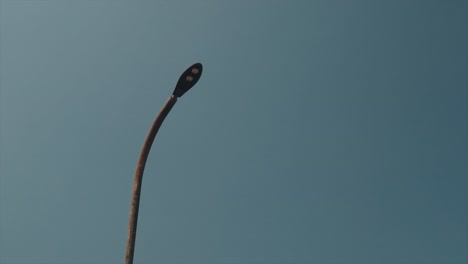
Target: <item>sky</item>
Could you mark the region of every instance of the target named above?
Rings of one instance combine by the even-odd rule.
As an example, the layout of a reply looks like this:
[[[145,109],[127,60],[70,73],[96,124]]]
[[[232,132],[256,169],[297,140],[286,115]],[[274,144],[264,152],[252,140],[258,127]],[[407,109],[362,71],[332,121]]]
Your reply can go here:
[[[134,263],[179,264],[304,264],[309,263],[342,264],[468,264],[468,1],[404,0],[389,1],[353,0],[239,0],[170,0],[0,0],[0,264],[100,264],[123,263],[134,171],[141,147],[153,120],[169,96],[182,71],[197,61],[205,66],[200,81],[177,102],[158,133],[148,160],[143,181]]]

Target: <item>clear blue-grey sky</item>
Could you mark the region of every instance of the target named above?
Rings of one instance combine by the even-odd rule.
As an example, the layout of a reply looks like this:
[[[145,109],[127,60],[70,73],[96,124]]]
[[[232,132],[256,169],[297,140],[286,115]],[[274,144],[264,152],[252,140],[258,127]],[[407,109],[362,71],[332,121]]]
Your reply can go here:
[[[205,68],[200,82],[179,100],[160,130],[149,158],[143,183],[134,263],[199,264],[281,264],[285,263],[366,264],[468,264],[468,1],[402,0],[398,1],[342,0],[265,1],[183,0],[0,0],[0,264],[107,264],[123,262],[134,169],[147,131],[181,74],[191,63],[202,62]]]

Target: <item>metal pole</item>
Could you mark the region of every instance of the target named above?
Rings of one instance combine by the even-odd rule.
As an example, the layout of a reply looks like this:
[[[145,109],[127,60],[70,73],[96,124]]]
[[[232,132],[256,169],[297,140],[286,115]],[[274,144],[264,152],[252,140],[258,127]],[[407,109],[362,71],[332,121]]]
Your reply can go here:
[[[153,142],[158,131],[164,120],[177,101],[177,98],[182,96],[198,82],[203,71],[203,67],[201,63],[195,63],[184,71],[180,77],[172,94],[163,107],[155,120],[147,136],[142,149],[140,155],[136,169],[134,179],[129,223],[125,258],[124,263],[127,264],[133,264],[137,225],[142,181],[145,165]]]
[[[126,250],[125,260],[125,264],[133,264],[133,260],[134,254],[137,225],[142,181],[145,166],[152,144],[159,129],[164,120],[170,111],[177,101],[177,96],[172,95],[167,101],[161,110],[154,122],[147,136],[140,154],[134,177],[133,189],[132,196],[128,232]]]

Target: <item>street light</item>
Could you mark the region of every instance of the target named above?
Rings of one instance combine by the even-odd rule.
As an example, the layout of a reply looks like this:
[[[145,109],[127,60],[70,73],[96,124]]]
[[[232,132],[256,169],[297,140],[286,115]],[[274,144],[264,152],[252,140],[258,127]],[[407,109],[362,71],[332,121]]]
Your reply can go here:
[[[129,221],[127,241],[125,259],[125,264],[133,264],[133,260],[135,244],[140,198],[143,173],[150,149],[157,133],[161,125],[168,114],[177,101],[177,98],[182,96],[184,94],[196,84],[200,78],[203,68],[201,63],[195,63],[183,72],[179,79],[173,92],[161,110],[154,122],[146,138],[140,154],[134,177],[133,189],[132,196]]]

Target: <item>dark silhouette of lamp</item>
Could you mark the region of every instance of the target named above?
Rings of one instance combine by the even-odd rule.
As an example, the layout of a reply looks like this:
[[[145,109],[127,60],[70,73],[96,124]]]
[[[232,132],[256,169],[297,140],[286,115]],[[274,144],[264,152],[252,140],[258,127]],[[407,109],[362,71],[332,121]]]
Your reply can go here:
[[[203,68],[201,63],[195,63],[185,71],[181,75],[173,92],[173,96],[177,97],[181,97],[184,94],[196,84],[200,78],[202,73]]]

